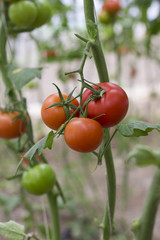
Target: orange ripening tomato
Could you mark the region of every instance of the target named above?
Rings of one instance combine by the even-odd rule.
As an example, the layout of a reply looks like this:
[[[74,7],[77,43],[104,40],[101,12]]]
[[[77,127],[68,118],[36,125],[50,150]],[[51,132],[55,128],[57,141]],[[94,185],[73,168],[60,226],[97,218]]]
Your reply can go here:
[[[109,0],[105,1],[102,7],[103,10],[108,12],[109,13],[114,15],[118,13],[121,9],[121,5],[119,1],[117,0]]]
[[[42,119],[45,124],[50,128],[54,130],[56,130],[67,120],[66,118],[66,114],[63,106],[55,106],[48,108],[49,106],[55,103],[61,103],[61,100],[58,93],[54,94],[52,94],[47,97],[44,101],[42,105],[41,112]],[[76,106],[77,108],[79,105],[79,103],[75,98],[72,102],[71,100],[71,104]],[[69,95],[65,93],[61,93],[65,101]],[[71,107],[69,110],[70,116],[75,110],[75,109]],[[76,117],[79,115],[79,112],[75,112],[77,113],[73,116]],[[70,98],[73,99],[73,96]],[[48,109],[46,109],[47,107]]]
[[[95,120],[87,118],[77,118],[70,121],[65,128],[64,132],[64,136],[66,144],[72,149],[76,151],[85,153],[94,151],[94,150],[98,148],[98,147],[101,143],[103,138],[103,130],[101,125]]]
[[[20,118],[19,119],[15,119],[20,113],[16,111],[12,112],[5,112],[1,110],[0,111],[0,138],[11,139],[19,137],[24,133],[26,132],[26,125],[24,119]]]

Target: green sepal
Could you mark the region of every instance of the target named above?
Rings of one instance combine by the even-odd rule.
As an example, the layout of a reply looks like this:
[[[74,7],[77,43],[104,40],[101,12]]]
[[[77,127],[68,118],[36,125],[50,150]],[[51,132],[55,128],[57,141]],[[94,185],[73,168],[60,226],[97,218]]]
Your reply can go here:
[[[54,83],[52,83],[56,88],[57,90],[62,103],[64,102],[64,99],[61,91],[59,87]]]

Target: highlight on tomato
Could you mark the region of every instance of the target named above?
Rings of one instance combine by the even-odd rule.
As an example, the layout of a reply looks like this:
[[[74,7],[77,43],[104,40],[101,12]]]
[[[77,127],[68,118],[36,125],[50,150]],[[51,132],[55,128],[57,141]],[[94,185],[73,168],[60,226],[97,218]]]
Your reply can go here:
[[[0,110],[0,138],[9,139],[11,139],[19,137],[26,132],[26,127],[25,120],[22,118],[15,118],[18,117],[20,114],[20,112],[16,111],[10,112],[6,112],[2,110]]]
[[[97,121],[103,126],[101,127],[107,128],[112,127],[118,124],[125,116],[128,110],[129,104],[129,102],[128,97],[126,93],[121,87],[116,84],[107,82],[103,83],[96,83],[103,89],[101,90],[105,90],[105,93],[100,97],[98,99],[89,101],[88,106],[87,116],[88,118],[92,118],[99,117],[95,120]],[[85,102],[93,93],[90,89],[86,89],[83,94],[82,99],[82,107]],[[99,87],[95,85],[91,85],[94,89],[98,90]]]
[[[46,164],[41,164],[34,166],[35,167],[29,169],[29,170],[24,172],[22,178],[22,184],[25,189],[30,193],[34,195],[41,195],[46,193],[52,189],[56,181],[56,176],[54,171],[50,165]]]
[[[61,100],[58,93],[56,93],[48,96],[44,101],[42,105],[41,112],[41,116],[44,123],[50,128],[54,130],[57,130],[67,119],[65,110],[63,106],[54,106],[50,108],[49,109],[48,107],[56,103],[61,103]],[[78,103],[77,99],[75,99],[69,103],[77,107],[79,106],[79,101]],[[69,114],[71,115],[75,110],[75,108],[70,107],[69,110]],[[69,95],[65,93],[61,93],[65,101]],[[76,117],[80,114],[78,113],[79,112],[75,113],[74,117]],[[72,95],[71,99],[75,98]]]
[[[84,153],[91,152],[97,149],[101,143],[103,138],[103,130],[101,125],[95,120],[87,118],[74,118],[76,119],[72,119],[66,126],[64,132],[64,138],[67,145],[72,149],[76,151]]]

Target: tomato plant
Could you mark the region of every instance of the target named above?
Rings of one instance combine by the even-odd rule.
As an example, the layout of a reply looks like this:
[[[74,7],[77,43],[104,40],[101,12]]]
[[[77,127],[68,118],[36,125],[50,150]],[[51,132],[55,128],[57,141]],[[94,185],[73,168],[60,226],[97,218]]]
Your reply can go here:
[[[0,111],[0,137],[3,138],[7,139],[11,139],[19,137],[24,133],[26,132],[26,126],[24,120],[22,118],[16,119],[16,118],[20,113],[16,111],[12,112],[5,112],[1,110]]]
[[[32,168],[27,171],[24,172],[22,178],[22,184],[25,189],[30,193],[36,195],[41,195],[48,192],[50,190],[51,190],[54,185],[56,181],[56,177],[52,167],[47,164],[39,164]]]
[[[98,117],[96,120],[105,128],[111,127],[119,123],[125,116],[128,110],[129,103],[127,95],[123,89],[119,86],[115,84],[106,82],[104,83],[100,83],[96,84],[99,85],[102,89],[106,91],[103,95],[103,96],[95,100],[93,100],[89,101],[88,106],[88,110],[87,117],[89,118],[93,118]],[[90,89],[86,89],[83,94],[82,99],[82,106],[84,103],[93,93]],[[92,85],[93,88],[98,90],[98,86]],[[103,117],[99,115],[104,114]]]
[[[105,1],[102,7],[103,10],[108,12],[109,13],[114,15],[118,13],[121,9],[121,5],[119,1],[120,0],[109,0]]]
[[[37,28],[43,25],[49,21],[52,15],[52,9],[50,4],[45,0],[46,1],[36,1],[35,4],[37,8],[37,14],[36,18],[32,24],[31,27],[33,28]]]
[[[61,100],[58,93],[56,93],[48,96],[44,101],[42,105],[41,112],[42,119],[45,124],[50,128],[54,130],[56,130],[67,120],[66,115],[66,114],[65,110],[63,106],[54,106],[50,108],[49,109],[48,107],[53,104],[57,103],[61,103]],[[78,101],[75,99],[70,103],[78,107],[79,105]],[[68,95],[69,94],[63,93],[62,95],[65,101],[67,99]],[[72,114],[75,110],[74,108],[69,108],[69,113]],[[77,113],[74,115],[76,116],[79,114]],[[73,96],[70,98],[73,99]],[[48,109],[46,109],[47,107]]]
[[[89,152],[93,151],[100,145],[103,138],[103,130],[100,124],[95,120],[87,118],[77,118],[70,121],[65,128],[64,133],[65,142],[70,148],[79,152]]]
[[[15,2],[10,5],[8,11],[9,17],[12,23],[13,23],[17,26],[26,28],[30,26],[35,20],[37,16],[37,9],[34,3],[30,1],[17,1],[19,2]]]

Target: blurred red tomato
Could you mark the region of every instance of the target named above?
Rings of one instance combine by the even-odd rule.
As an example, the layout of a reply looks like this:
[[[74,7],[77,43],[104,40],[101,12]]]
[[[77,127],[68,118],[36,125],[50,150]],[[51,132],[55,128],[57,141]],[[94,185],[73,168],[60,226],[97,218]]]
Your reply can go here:
[[[49,49],[51,50],[46,50],[42,52],[42,55],[44,59],[47,59],[57,56],[57,54],[55,50],[53,49]]]
[[[117,0],[109,0],[105,1],[102,7],[102,10],[107,11],[109,13],[114,15],[118,13],[121,9],[121,5],[119,1]]]

